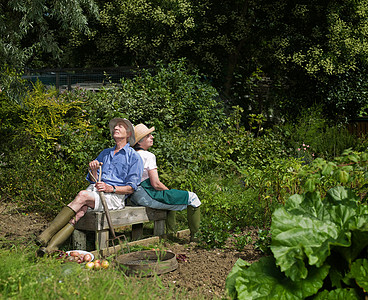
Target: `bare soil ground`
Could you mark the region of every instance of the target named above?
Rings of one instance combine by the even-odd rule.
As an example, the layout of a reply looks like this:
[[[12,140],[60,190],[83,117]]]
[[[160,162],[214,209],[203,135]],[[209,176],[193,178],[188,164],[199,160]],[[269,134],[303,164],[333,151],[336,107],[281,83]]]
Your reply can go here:
[[[178,243],[167,242],[163,245],[168,250],[185,259],[178,260],[178,268],[172,272],[160,275],[160,279],[164,286],[174,286],[179,290],[183,290],[187,291],[188,299],[198,299],[203,297],[203,299],[227,299],[225,287],[225,281],[227,276],[238,258],[251,262],[257,261],[262,255],[262,253],[253,249],[252,245],[247,245],[243,251],[236,251],[230,238],[227,245],[224,249],[215,249],[207,250],[199,247],[194,243],[190,243],[184,239]],[[36,235],[48,224],[47,220],[43,217],[35,213],[24,213],[12,204],[0,204],[0,247],[4,247],[4,241],[8,244],[15,242],[24,244],[31,243]],[[255,230],[250,231],[255,240],[257,234]]]

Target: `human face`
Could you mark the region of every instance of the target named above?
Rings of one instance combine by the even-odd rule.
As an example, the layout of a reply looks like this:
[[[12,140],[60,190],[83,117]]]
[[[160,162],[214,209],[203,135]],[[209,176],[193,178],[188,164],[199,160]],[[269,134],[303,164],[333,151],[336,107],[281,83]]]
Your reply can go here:
[[[115,126],[114,127],[113,133],[113,137],[115,140],[118,139],[127,139],[132,134],[128,131],[128,127],[124,122],[120,121],[122,122],[117,122]]]
[[[143,139],[143,141],[138,144],[145,150],[148,150],[153,144],[153,140],[154,138],[152,134],[150,134],[146,135]]]

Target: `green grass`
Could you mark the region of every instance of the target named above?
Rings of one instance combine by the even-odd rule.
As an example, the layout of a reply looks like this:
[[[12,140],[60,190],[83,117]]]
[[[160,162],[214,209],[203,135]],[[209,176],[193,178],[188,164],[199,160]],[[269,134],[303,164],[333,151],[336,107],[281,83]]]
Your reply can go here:
[[[54,258],[36,258],[34,254],[36,250],[35,246],[15,246],[10,249],[0,249],[0,260],[2,264],[0,275],[0,299],[7,299],[113,299],[188,299],[186,291],[178,290],[173,286],[165,287],[158,276],[148,277],[149,278],[128,277],[116,266],[112,264],[110,268],[106,270],[88,270],[82,265],[75,263],[65,263]]]

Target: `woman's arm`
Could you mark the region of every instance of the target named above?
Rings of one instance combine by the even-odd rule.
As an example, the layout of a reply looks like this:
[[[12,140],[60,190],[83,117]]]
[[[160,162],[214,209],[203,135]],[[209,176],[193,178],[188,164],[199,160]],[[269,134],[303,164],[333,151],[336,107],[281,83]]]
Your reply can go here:
[[[153,189],[160,190],[168,190],[168,188],[160,181],[159,176],[157,170],[158,169],[152,169],[154,170],[149,170],[148,173],[151,185],[155,188]]]

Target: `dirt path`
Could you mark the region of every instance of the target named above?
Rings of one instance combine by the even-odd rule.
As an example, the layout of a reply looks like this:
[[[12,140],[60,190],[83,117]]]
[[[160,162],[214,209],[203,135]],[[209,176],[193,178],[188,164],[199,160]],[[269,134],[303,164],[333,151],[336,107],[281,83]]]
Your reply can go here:
[[[258,251],[253,250],[251,246],[240,252],[235,250],[230,240],[226,249],[219,249],[207,250],[200,248],[196,244],[178,243],[165,243],[165,247],[177,254],[182,254],[186,261],[178,261],[178,269],[172,272],[160,275],[160,279],[164,285],[174,285],[179,289],[185,289],[188,293],[189,298],[198,298],[198,295],[202,295],[206,299],[226,299],[225,282],[227,276],[239,257],[249,262],[253,262],[259,259],[263,255]],[[32,242],[34,238],[47,223],[46,219],[35,213],[31,213],[27,214],[22,212],[13,205],[9,204],[0,204],[0,247],[6,247],[5,243],[9,244],[13,241],[24,243]]]
[[[187,246],[178,244],[173,244],[166,247],[177,254],[184,254],[187,258],[186,262],[179,261],[177,270],[176,271],[161,275],[162,281],[167,284],[174,284],[179,288],[185,288],[193,298],[200,293],[207,299],[223,299],[226,297],[225,284],[225,280],[237,259],[241,258],[249,262],[254,262],[260,258],[260,253],[250,250],[242,252],[228,249],[221,249],[207,250],[199,248],[194,245]]]

